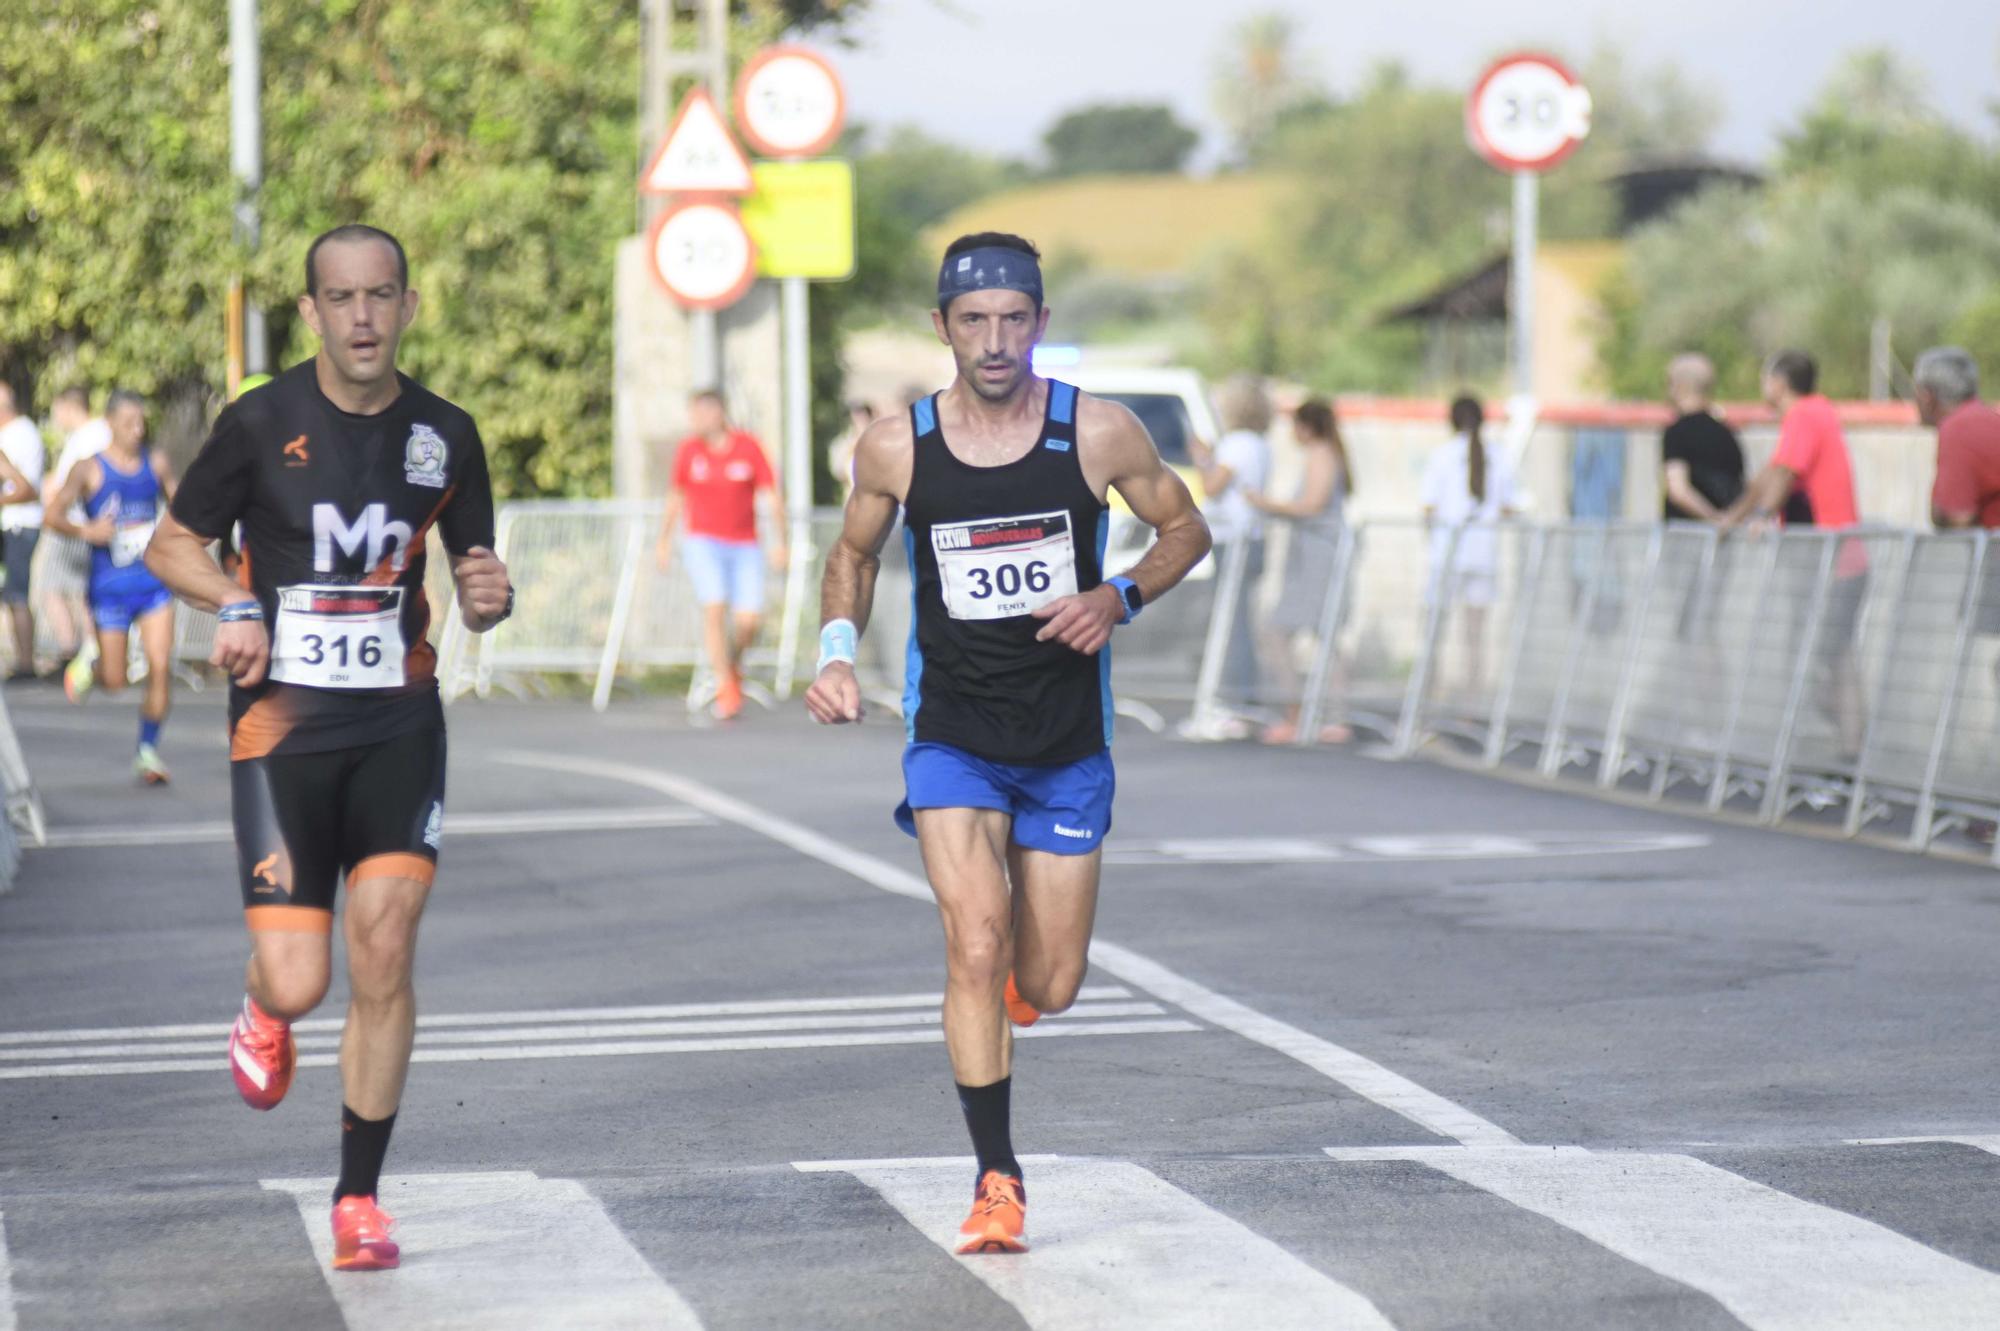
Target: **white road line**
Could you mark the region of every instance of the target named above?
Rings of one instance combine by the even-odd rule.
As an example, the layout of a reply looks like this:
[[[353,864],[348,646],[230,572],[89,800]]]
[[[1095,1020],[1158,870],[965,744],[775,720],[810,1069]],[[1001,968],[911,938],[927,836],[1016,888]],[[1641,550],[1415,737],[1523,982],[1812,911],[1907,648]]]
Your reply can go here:
[[[936,900],[925,880],[804,827],[675,773],[625,764],[529,750],[505,750],[488,755],[492,760],[514,765],[620,781],[656,791],[721,820],[740,825],[849,874],[880,889],[932,905]]]
[[[793,1161],[793,1169],[805,1173],[830,1172],[853,1173],[866,1170],[939,1168],[948,1167],[961,1171],[961,1180],[966,1176],[962,1172],[976,1167],[976,1156],[939,1156],[935,1157],[900,1157],[860,1159]],[[1063,1158],[1054,1154],[1019,1154],[1016,1159],[1024,1168],[1054,1164]]]
[[[291,1194],[348,1331],[448,1331],[535,1331],[554,1326],[670,1331],[698,1331],[702,1324],[692,1308],[644,1259],[582,1184],[570,1179],[542,1179],[528,1172],[393,1177],[385,1182],[380,1204],[397,1220],[396,1239],[405,1252],[402,1266],[392,1275],[332,1272],[329,1197],[334,1179],[264,1180],[264,1189]]]
[[[1712,837],[1688,833],[1570,833],[1424,834],[1320,838],[1280,836],[1169,839],[1153,842],[1134,842],[1106,848],[1105,863],[1125,866],[1292,864],[1437,860],[1495,860],[1645,853],[1698,849],[1711,844]],[[1190,886],[1194,880],[1171,877],[1146,883],[1150,886]]]
[[[1468,1145],[1497,1146],[1518,1145],[1517,1137],[1468,1109],[1355,1052],[1332,1043],[1212,991],[1118,945],[1100,939],[1091,944],[1091,961],[1125,981],[1216,1025],[1293,1058],[1356,1093],[1408,1119],[1432,1133]]]
[[[1777,1191],[1687,1155],[1591,1151],[1579,1147],[1325,1149],[1340,1160],[1401,1160],[1422,1163],[1551,1220],[1636,1263],[1711,1295],[1755,1331],[1872,1331],[1892,1327],[1922,1327],[1929,1331],[1987,1331],[2000,1324],[2000,1277],[1867,1220]]]
[[[1222,996],[1130,950],[1099,940],[1090,948],[1093,963],[1116,978],[1188,1009],[1214,1024],[1297,1060],[1355,1093],[1418,1123],[1426,1130],[1466,1144],[1501,1146],[1518,1143],[1505,1129],[1358,1054]],[[848,848],[818,833],[684,777],[639,766],[512,749],[491,755],[496,760],[516,765],[622,781],[656,791],[776,841],[886,891],[930,904],[935,900],[925,881],[880,859]]]
[[[1851,1139],[1849,1145],[1883,1145],[1945,1143],[1970,1146],[1991,1154],[2000,1155],[2000,1135],[1974,1134],[1970,1135],[1917,1136],[1864,1139]]]
[[[499,836],[601,831],[646,830],[713,825],[713,818],[688,807],[533,812],[447,814],[443,831],[449,836]],[[51,829],[44,844],[29,849],[107,848],[226,843],[233,841],[232,824],[218,821],[159,826],[93,827],[62,827]]]
[[[620,1041],[585,1044],[553,1044],[415,1049],[412,1063],[443,1063],[852,1047],[942,1043],[941,1027],[927,1029],[842,1033]],[[0,1068],[0,1081],[92,1076],[213,1071],[225,1066],[225,1055],[219,1051],[214,1057],[135,1061],[76,1062]],[[1187,1033],[1204,1029],[1196,1023],[1177,1019],[1129,1019],[1043,1024],[1015,1032],[1018,1039]],[[298,1055],[298,1067],[329,1067],[337,1064],[337,1053]]]
[[[509,1011],[496,1013],[453,1013],[420,1016],[419,1030],[523,1024],[588,1022],[865,1011],[905,1008],[935,1009],[942,1003],[941,993],[928,993],[793,1000],[759,1000],[713,1003]],[[90,1028],[49,1031],[0,1033],[0,1046],[105,1040],[164,1039],[195,1036],[220,1038],[228,1034],[229,1022],[136,1027]],[[1130,999],[1132,992],[1120,986],[1087,984],[1079,991],[1078,1002]],[[338,1032],[344,1028],[344,1018],[308,1019],[292,1025],[295,1033]]]
[[[17,1331],[18,1320],[13,1297],[10,1256],[6,1241],[4,1212],[0,1212],[0,1331]]]
[[[967,1257],[963,1267],[1014,1307],[1031,1328],[1090,1328],[1101,1331],[1253,1327],[1261,1331],[1388,1331],[1391,1325],[1367,1298],[1294,1257],[1283,1248],[1134,1164],[1121,1161],[1059,1159],[1031,1168],[1028,1219],[1029,1253],[1019,1257]],[[916,1228],[949,1252],[970,1200],[970,1163],[856,1165],[847,1171],[878,1192]]]
[[[436,1033],[426,1039],[426,1048],[444,1044],[501,1044],[556,1040],[595,1040],[657,1036],[683,1036],[881,1028],[939,1023],[942,1013],[933,1010],[897,1013],[511,1027]],[[32,1046],[0,1049],[0,1061],[138,1057],[212,1053],[219,1043],[218,1038],[202,1041],[174,1041],[92,1045]],[[1143,1016],[1167,1016],[1166,1010],[1154,1002],[1080,1003],[1063,1013],[1046,1018],[1057,1027],[1082,1020]],[[294,1042],[301,1051],[336,1047],[341,1037],[332,1032],[297,1036]]]

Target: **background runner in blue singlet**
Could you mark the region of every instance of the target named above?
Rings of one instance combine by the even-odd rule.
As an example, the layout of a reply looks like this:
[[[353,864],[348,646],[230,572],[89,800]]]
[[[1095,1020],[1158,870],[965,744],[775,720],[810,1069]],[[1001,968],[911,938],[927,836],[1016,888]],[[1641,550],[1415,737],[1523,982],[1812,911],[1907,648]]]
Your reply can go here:
[[[1209,533],[1184,484],[1161,461],[1148,433],[1128,409],[1034,375],[1030,355],[1047,324],[1037,250],[1018,236],[982,232],[951,243],[940,274],[935,332],[953,350],[958,374],[949,388],[869,427],[856,446],[854,491],[824,574],[821,664],[806,705],[822,724],[861,720],[861,697],[853,669],[855,639],[869,618],[879,554],[901,506],[916,601],[903,708],[910,742],[904,760],[907,796],[895,817],[917,839],[946,930],[948,973],[943,1022],[958,1091],[978,1159],[974,1209],[958,1237],[959,1252],[1023,1251],[1026,1197],[1010,1134],[1011,1027],[1070,1006],[1083,980],[1113,791],[1109,644],[1114,628],[1176,584],[1209,551]],[[1102,567],[1113,488],[1159,538],[1136,567],[1110,578]]]
[[[164,455],[146,444],[145,402],[138,394],[123,390],[112,393],[106,408],[111,440],[106,450],[74,466],[44,521],[52,530],[82,538],[91,547],[88,599],[95,632],[64,672],[65,692],[78,703],[99,683],[111,694],[126,686],[130,632],[137,626],[147,667],[135,769],[141,782],[164,785],[169,775],[156,746],[169,709],[174,622],[173,595],[146,566],[143,557],[157,523],[175,489]],[[80,506],[85,521],[74,523],[72,505]]]

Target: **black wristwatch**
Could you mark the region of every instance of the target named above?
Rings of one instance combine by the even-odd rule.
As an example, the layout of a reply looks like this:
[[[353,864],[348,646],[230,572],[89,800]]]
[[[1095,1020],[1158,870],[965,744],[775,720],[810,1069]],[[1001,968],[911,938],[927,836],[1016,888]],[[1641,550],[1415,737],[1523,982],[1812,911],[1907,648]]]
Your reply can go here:
[[[502,610],[494,621],[494,625],[506,621],[514,613],[515,605],[515,590],[510,582],[508,587],[506,600]]]
[[[1108,585],[1112,586],[1119,596],[1124,612],[1122,623],[1128,623],[1139,615],[1144,603],[1143,594],[1137,584],[1130,577],[1116,576],[1105,580]]]

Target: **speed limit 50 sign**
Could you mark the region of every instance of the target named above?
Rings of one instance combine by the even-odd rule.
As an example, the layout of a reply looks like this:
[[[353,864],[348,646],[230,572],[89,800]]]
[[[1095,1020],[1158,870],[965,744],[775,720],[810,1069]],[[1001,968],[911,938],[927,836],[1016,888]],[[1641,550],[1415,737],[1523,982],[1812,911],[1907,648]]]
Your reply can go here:
[[[1542,172],[1554,167],[1576,149],[1589,132],[1592,104],[1589,92],[1566,66],[1552,57],[1532,52],[1507,56],[1491,65],[1471,92],[1466,110],[1468,136],[1474,149],[1499,169],[1518,172]]]

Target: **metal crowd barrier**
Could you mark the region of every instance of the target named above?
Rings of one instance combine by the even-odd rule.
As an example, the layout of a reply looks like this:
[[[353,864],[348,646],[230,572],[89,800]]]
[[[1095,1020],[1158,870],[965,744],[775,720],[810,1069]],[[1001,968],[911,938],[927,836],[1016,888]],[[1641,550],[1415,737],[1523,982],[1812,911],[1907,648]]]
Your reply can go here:
[[[2000,800],[2000,564],[1985,532],[1919,533],[1883,529],[1718,533],[1703,526],[1623,523],[1497,524],[1436,531],[1412,521],[1369,521],[1347,532],[1323,591],[1325,607],[1305,671],[1279,669],[1246,710],[1218,688],[1225,635],[1211,634],[1193,708],[1203,718],[1301,708],[1297,743],[1316,743],[1322,718],[1343,718],[1383,736],[1396,757],[1444,742],[1487,768],[1507,764],[1552,780],[1574,777],[1657,801],[1680,797],[1713,811],[1736,807],[1769,825],[1802,816],[1926,850],[1954,831],[1991,836]],[[1228,599],[1255,593],[1229,576],[1226,558],[1211,625],[1232,619]]]
[[[1417,521],[1366,521],[1343,528],[1323,585],[1309,589],[1317,622],[1289,634],[1256,631],[1285,576],[1287,539],[1279,522],[1265,550],[1229,544],[1113,642],[1120,713],[1197,737],[1235,735],[1297,709],[1296,743],[1314,744],[1329,724],[1372,735],[1395,757],[1446,744],[1474,762],[1714,809],[1738,808],[1769,824],[1802,817],[1921,850],[2000,819],[2000,560],[1985,532],[1923,533],[1877,529],[1718,534],[1703,526],[1624,523],[1494,524],[1436,531]],[[706,698],[698,610],[678,559],[662,574],[655,561],[658,503],[532,500],[500,508],[496,543],[519,589],[515,617],[478,638],[459,626],[447,560],[433,547],[429,584],[445,696],[533,690],[544,676],[576,676],[603,709],[620,677],[663,668],[691,669],[690,704]],[[827,508],[794,535],[790,562],[768,580],[767,630],[748,662],[764,698],[781,699],[804,683],[816,645],[820,572],[841,516]],[[894,707],[900,696],[911,605],[900,532],[887,547],[859,670],[876,701]],[[177,656],[184,669],[206,659],[214,621],[182,609],[177,620]],[[1115,517],[1111,537],[1124,562],[1141,546],[1131,518]]]

